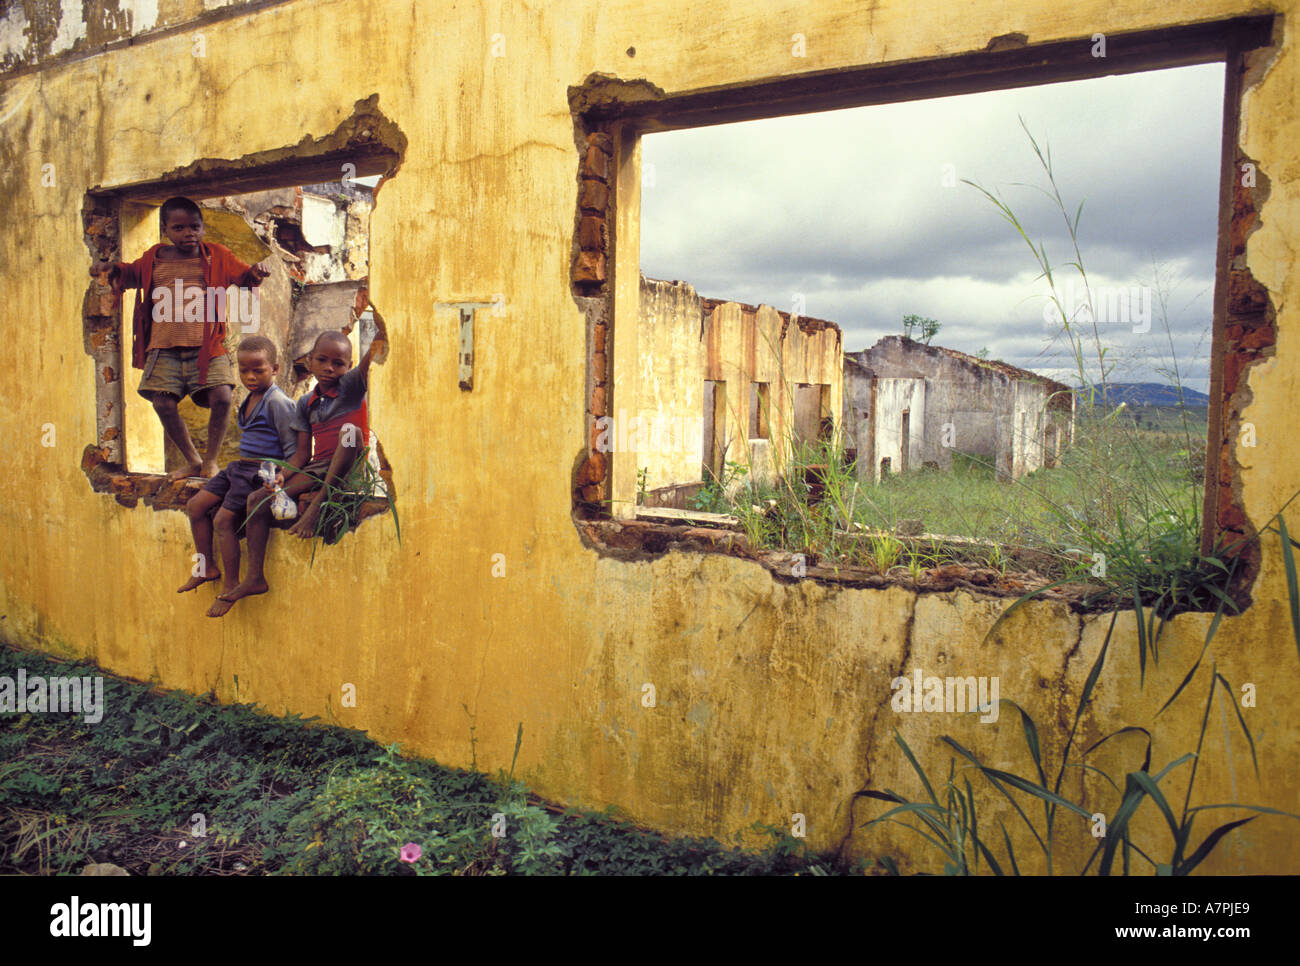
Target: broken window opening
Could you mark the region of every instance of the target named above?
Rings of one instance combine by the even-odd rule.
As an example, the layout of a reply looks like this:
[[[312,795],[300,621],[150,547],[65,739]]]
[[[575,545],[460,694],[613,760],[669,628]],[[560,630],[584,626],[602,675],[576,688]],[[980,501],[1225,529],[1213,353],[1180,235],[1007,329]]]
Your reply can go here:
[[[639,264],[640,138],[644,134],[708,124],[1091,77],[1109,72],[1113,65],[1088,61],[1074,41],[1028,46],[1021,42],[984,52],[937,60],[924,67],[890,65],[837,72],[833,93],[811,78],[780,78],[739,89],[668,95],[634,81],[621,86],[638,89],[624,95],[618,82],[596,81],[570,91],[585,153],[580,170],[579,220],[596,216],[610,227],[596,246],[589,231],[575,234],[574,291],[601,343],[600,399],[606,403],[620,393],[635,397],[636,383],[619,380],[620,346],[636,347],[637,318],[647,294],[632,283]],[[1213,451],[1223,450],[1226,473],[1216,473],[1216,459],[1204,459],[1210,479],[1205,489],[1204,544],[1218,536],[1250,532],[1235,479],[1232,432],[1243,399],[1236,393],[1246,364],[1272,352],[1272,310],[1268,295],[1235,265],[1234,290],[1242,293],[1232,305],[1226,297],[1230,257],[1238,257],[1262,195],[1233,189],[1232,173],[1242,160],[1236,143],[1243,74],[1251,82],[1260,75],[1272,40],[1273,20],[1268,16],[1125,34],[1126,72],[1226,60],[1229,80],[1225,90],[1219,238],[1213,318],[1215,347],[1211,355],[1208,432]],[[987,461],[995,475],[1014,480],[1030,472],[1030,463],[1055,470],[1075,443],[1075,428],[1062,405],[1052,405],[1056,387],[1046,385],[1047,407],[1041,412],[1009,414],[1005,434],[1011,442],[1008,453],[992,452]],[[596,467],[590,457],[580,462],[575,496],[591,511],[594,496],[606,497],[616,519],[622,516],[627,476],[619,471],[620,454],[613,453]],[[876,453],[885,434],[876,433],[873,440],[849,438],[847,448],[861,465],[876,466],[889,457]],[[909,472],[940,468],[929,452],[908,447]],[[920,409],[912,407],[907,435],[917,438],[930,431],[919,424]],[[1240,343],[1242,327],[1264,347],[1245,351]],[[592,164],[593,147],[605,156],[598,166]],[[1242,319],[1235,330],[1228,331],[1228,317]],[[874,408],[861,405],[858,415],[869,417]],[[1254,565],[1248,565],[1245,586],[1253,579]],[[1234,355],[1238,362],[1224,368],[1225,356]],[[948,465],[958,449],[948,446]]]
[[[770,400],[769,383],[752,382],[751,385],[749,439],[754,440],[765,440],[769,438]]]
[[[198,163],[161,181],[89,191],[83,211],[85,239],[94,261],[131,262],[160,240],[158,209],[165,198],[182,195],[198,203],[203,214],[204,242],[218,242],[247,264],[263,263],[270,271],[254,298],[238,289],[208,294],[211,302],[225,295],[227,333],[224,346],[232,362],[233,388],[227,430],[216,461],[220,469],[239,455],[238,408],[247,395],[234,364],[236,346],[249,335],[265,336],[275,346],[279,370],[273,382],[295,401],[313,389],[305,362],[317,335],[331,328],[348,336],[355,366],[374,345],[374,362],[382,364],[387,354],[387,332],[381,315],[371,303],[369,284],[369,218],[378,186],[397,172],[406,139],[374,109],[372,97],[333,134],[305,148],[267,152],[240,162]],[[148,401],[137,393],[142,373],[131,366],[135,290],[126,290],[120,300],[98,279],[90,284],[84,312],[87,351],[97,360],[97,442],[86,447],[82,464],[95,490],[112,493],[126,507],[142,501],[156,509],[182,509],[204,482],[203,478],[171,480],[164,474],[183,464]],[[358,521],[387,509],[394,496],[391,468],[374,429],[363,443],[375,482],[369,499],[353,510]],[[209,414],[187,396],[179,406],[195,447],[206,450]],[[370,402],[369,425],[383,427]]]

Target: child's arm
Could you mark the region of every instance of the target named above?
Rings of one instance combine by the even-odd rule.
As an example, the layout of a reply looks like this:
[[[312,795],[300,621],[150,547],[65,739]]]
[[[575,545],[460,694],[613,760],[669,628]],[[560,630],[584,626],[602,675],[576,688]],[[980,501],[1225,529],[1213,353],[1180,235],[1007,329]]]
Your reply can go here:
[[[243,262],[227,247],[215,242],[208,242],[207,246],[212,256],[212,284],[222,287],[233,285],[239,287],[257,287],[270,273],[268,259],[251,266]]]
[[[285,394],[277,390],[268,394],[265,404],[265,411],[270,422],[276,433],[285,461],[292,463],[295,456],[304,449],[298,428],[294,425],[298,406]],[[306,449],[310,452],[310,434],[306,433],[308,439]],[[306,463],[294,463],[296,467]]]
[[[265,278],[269,276],[270,272],[266,265],[265,261],[263,261],[248,267],[235,283],[239,287],[255,287],[259,286]]]
[[[293,467],[293,471],[287,475],[285,469],[280,469],[277,473],[275,483],[265,483],[263,488],[273,491],[276,486],[283,486],[295,479],[299,472],[309,461],[312,445],[312,437],[309,431],[297,431],[297,443],[295,451],[286,461]]]
[[[141,273],[138,261],[134,263],[116,262],[101,260],[92,264],[89,270],[91,276],[98,279],[106,275],[106,282],[121,291],[130,288],[138,288],[141,284]]]
[[[347,475],[360,457],[361,447],[355,445],[349,446],[340,442],[331,459],[324,479],[295,523],[288,532],[301,538],[308,539],[314,536],[317,522],[325,495],[336,482]],[[343,429],[349,425],[345,423]]]
[[[294,451],[287,461],[294,469],[286,475],[283,471],[277,474],[277,485],[283,485],[298,476],[298,471],[309,462],[312,449],[312,437],[307,409],[307,397],[303,397],[293,404],[293,408],[290,413],[289,427],[296,435],[296,443]],[[278,418],[273,411],[272,418]]]
[[[388,348],[388,343],[385,336],[386,328],[378,311],[373,310],[377,325],[377,332],[369,347],[357,367],[362,378],[368,381],[368,371],[372,361],[383,361],[387,354]]]

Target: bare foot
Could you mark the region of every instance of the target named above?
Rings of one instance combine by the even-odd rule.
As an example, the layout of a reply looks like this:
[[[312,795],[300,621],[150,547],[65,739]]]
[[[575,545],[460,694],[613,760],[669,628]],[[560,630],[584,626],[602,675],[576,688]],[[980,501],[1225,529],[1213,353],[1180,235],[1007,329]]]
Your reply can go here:
[[[219,469],[215,460],[205,460],[201,463],[198,475],[203,477],[212,478],[218,474]]]
[[[316,521],[320,513],[319,504],[311,504],[303,513],[298,520],[287,532],[291,535],[297,536],[303,539],[312,539],[315,535]]]
[[[207,612],[207,616],[212,617],[222,617],[234,606],[235,601],[222,598],[218,596],[210,607]]]
[[[269,587],[264,578],[250,579],[244,581],[232,589],[224,591],[218,595],[218,600],[233,603],[244,597],[264,594],[269,591]]]
[[[178,593],[184,593],[195,589],[204,583],[220,579],[222,575],[218,572],[214,572],[212,575],[205,577],[192,576],[185,584],[178,588]]]
[[[181,480],[198,475],[204,464],[196,462],[182,466],[168,474],[168,479],[174,481]]]

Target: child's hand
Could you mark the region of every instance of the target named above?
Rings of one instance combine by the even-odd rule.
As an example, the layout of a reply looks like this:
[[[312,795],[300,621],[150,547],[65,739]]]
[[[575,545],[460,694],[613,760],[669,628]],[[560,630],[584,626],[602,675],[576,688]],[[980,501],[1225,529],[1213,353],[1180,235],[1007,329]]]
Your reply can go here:
[[[254,265],[250,266],[249,272],[250,280],[253,285],[258,285],[264,279],[270,275],[270,269],[265,260]]]
[[[114,279],[120,275],[120,269],[117,263],[107,260],[99,260],[92,264],[89,270],[89,274],[94,278],[98,278],[107,272],[107,280],[111,283]]]
[[[272,493],[277,489],[283,486],[285,477],[282,469],[277,472],[274,480],[263,484],[263,488]]]

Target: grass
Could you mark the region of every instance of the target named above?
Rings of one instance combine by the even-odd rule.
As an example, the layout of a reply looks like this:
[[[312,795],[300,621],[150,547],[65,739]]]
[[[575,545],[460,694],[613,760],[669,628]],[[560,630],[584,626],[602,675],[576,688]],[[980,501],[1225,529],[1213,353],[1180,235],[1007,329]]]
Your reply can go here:
[[[1075,445],[1066,449],[1056,466],[1039,469],[1013,482],[997,480],[992,464],[980,456],[954,452],[951,470],[920,469],[886,476],[876,483],[860,481],[836,439],[789,444],[793,455],[783,474],[770,483],[750,480],[743,465],[729,460],[722,481],[712,480],[694,501],[694,508],[736,516],[754,549],[801,553],[831,567],[856,567],[917,580],[924,571],[955,562],[1048,582],[1074,580],[1105,588],[1112,594],[1127,593],[1137,578],[1147,600],[1155,601],[1168,581],[1187,580],[1181,569],[1202,565],[1197,555],[1201,485],[1195,460],[1189,458],[1183,434],[1169,426],[1137,421],[1125,408],[1077,424]],[[1203,593],[1190,600],[1181,595],[1180,606],[1215,607],[1216,596]]]
[[[989,538],[1013,545],[1042,548],[1078,546],[1087,536],[1078,521],[1101,521],[1103,509],[1094,497],[1096,468],[1086,444],[1066,450],[1058,466],[1038,469],[1013,483],[997,481],[993,467],[985,458],[955,451],[951,470],[920,469],[886,476],[879,483],[864,485],[860,491],[857,521],[872,529],[894,530],[902,520],[920,520],[923,532],[971,538]],[[1143,513],[1176,512],[1199,501],[1202,485],[1186,469],[1194,465],[1178,432],[1144,428],[1120,414],[1119,444],[1109,452],[1109,482],[1131,492],[1152,488],[1152,479],[1156,478],[1155,494],[1146,507],[1137,499],[1123,505],[1121,511],[1127,526],[1141,525]],[[1089,438],[1095,427],[1082,420],[1075,430],[1082,438]]]
[[[1013,209],[998,195],[975,184],[1026,243],[1047,282],[1080,387],[1074,429],[1057,462],[1011,481],[998,480],[988,457],[956,452],[950,471],[920,469],[871,482],[858,481],[838,438],[798,442],[790,431],[774,451],[779,476],[770,484],[744,479],[744,462],[729,461],[722,480],[710,480],[694,507],[738,516],[752,548],[802,554],[832,568],[855,567],[919,579],[925,571],[950,563],[971,564],[1023,577],[1039,591],[1071,582],[1084,588],[1087,605],[1113,605],[1126,599],[1163,620],[1183,609],[1213,609],[1226,596],[1232,548],[1216,547],[1211,555],[1199,553],[1207,414],[1202,408],[1106,406],[1108,378],[1117,364],[1110,346],[1103,345],[1095,314],[1066,306],[1057,289],[1061,267],[1054,266],[1044,246],[1034,243]],[[1029,135],[1050,187],[1041,191],[1056,204],[1068,230],[1073,257],[1063,268],[1078,272],[1088,303],[1092,300],[1078,235],[1083,206],[1068,208],[1057,185],[1050,154]],[[1155,269],[1160,318],[1169,334],[1167,277]],[[1181,385],[1176,359],[1166,367],[1169,378]],[[903,540],[903,547],[891,548],[884,535]]]
[[[754,827],[771,845],[752,852],[709,839],[672,837],[619,819],[612,809],[602,813],[561,808],[535,797],[509,770],[495,777],[400,755],[396,746],[382,747],[358,731],[320,725],[313,719],[268,716],[247,705],[224,706],[181,692],[159,693],[143,685],[104,675],[104,718],[92,725],[76,714],[12,713],[0,716],[0,874],[76,873],[88,863],[112,862],[134,875],[422,874],[689,875],[834,874],[861,870],[813,853],[782,830]],[[89,664],[68,665],[37,654],[0,646],[0,675],[98,675],[104,672]],[[416,863],[401,862],[398,850],[411,841],[424,852]],[[516,738],[516,757],[524,735],[521,725]]]
[[[1061,871],[1055,855],[1057,820],[1061,815],[1086,824],[1097,841],[1087,860],[1070,874],[1107,876],[1118,870],[1123,875],[1137,872],[1166,876],[1189,876],[1229,833],[1265,814],[1300,820],[1300,815],[1269,807],[1232,802],[1191,806],[1196,776],[1205,748],[1205,739],[1211,711],[1220,689],[1249,745],[1255,776],[1260,777],[1254,739],[1236,703],[1236,691],[1213,664],[1205,676],[1208,689],[1195,750],[1174,757],[1155,773],[1151,773],[1153,738],[1148,729],[1129,725],[1108,733],[1072,759],[1070,754],[1082,718],[1105,664],[1115,625],[1114,615],[1102,646],[1083,687],[1053,780],[1047,779],[1052,765],[1043,754],[1038,727],[1030,713],[1007,698],[999,702],[1016,710],[1024,744],[1035,769],[1023,775],[987,766],[979,755],[946,734],[940,739],[964,762],[958,773],[958,758],[949,758],[948,776],[936,792],[934,783],[897,729],[894,738],[924,788],[926,798],[911,799],[892,789],[861,789],[851,798],[850,815],[858,801],[883,801],[895,806],[861,826],[868,829],[883,822],[902,824],[938,849],[945,875],[979,874],[981,862],[995,875],[1018,874],[1025,855],[1017,856],[1007,829],[1000,819],[996,830],[979,823],[980,803],[970,779],[982,780],[1008,801],[1042,854],[1048,875]],[[1124,734],[1142,734],[1146,745],[1140,764],[1123,775],[1123,788],[1088,756],[1111,739]],[[1164,818],[1169,835],[1163,856],[1148,836],[1139,841],[1131,821],[1148,799]],[[1063,781],[1071,769],[1085,770],[1103,780],[1113,794],[1106,801],[1095,795],[1074,801],[1063,792]],[[1163,779],[1185,766],[1190,772],[1181,812],[1177,817],[1160,786]],[[1197,819],[1222,809],[1255,813],[1194,834]],[[1202,665],[1200,657],[1161,711],[1168,707],[1188,685]],[[898,867],[891,858],[878,862],[887,873],[898,874]],[[1206,640],[1207,649],[1216,632],[1222,610],[1211,624]],[[1042,820],[1030,818],[1035,805],[1041,806]]]
[[[1035,721],[1018,703],[1002,700],[1016,709],[1033,771],[1018,774],[986,766],[981,755],[946,735],[941,740],[960,757],[948,760],[948,781],[936,786],[900,734],[895,738],[926,793],[913,799],[891,789],[862,788],[851,802],[881,800],[895,806],[867,823],[901,822],[937,848],[946,874],[979,872],[981,860],[994,874],[1020,873],[1017,857],[1005,825],[981,825],[972,775],[1008,801],[1053,873],[1056,819],[1064,815],[1089,824],[1098,842],[1078,874],[1123,872],[1144,871],[1167,876],[1191,874],[1231,832],[1265,814],[1300,820],[1299,815],[1267,807],[1232,802],[1190,806],[1216,694],[1231,708],[1248,744],[1256,778],[1260,777],[1254,739],[1236,702],[1237,691],[1219,671],[1210,650],[1224,615],[1240,611],[1228,592],[1245,546],[1217,544],[1209,555],[1200,553],[1200,478],[1204,472],[1206,430],[1188,409],[1110,409],[1100,404],[1114,362],[1089,311],[1080,319],[1062,305],[1045,245],[1035,244],[1010,206],[992,192],[967,181],[984,194],[1029,247],[1048,285],[1085,394],[1075,444],[1062,463],[1084,486],[1059,485],[1063,473],[1026,482],[1050,513],[1016,520],[1020,526],[1045,527],[1049,536],[1093,550],[1091,575],[1103,582],[1111,607],[1131,607],[1135,616],[1139,690],[1144,686],[1146,661],[1158,659],[1160,634],[1170,616],[1190,607],[1213,611],[1202,650],[1156,715],[1157,719],[1200,677],[1207,693],[1196,746],[1152,773],[1152,731],[1130,724],[1108,734],[1072,758],[1071,749],[1107,657],[1119,610],[1114,611],[1102,646],[1083,687],[1051,784]],[[1300,545],[1290,537],[1283,514],[1298,491],[1246,543],[1274,532],[1280,539],[1295,644],[1300,654],[1300,586],[1294,552]],[[1145,754],[1119,783],[1086,757],[1113,737],[1145,735]],[[1077,235],[1083,204],[1071,215],[1057,187],[1049,149],[1042,148],[1025,127],[1051,188],[1040,190],[1054,201],[1066,223],[1075,257],[1065,265],[1077,271],[1092,302]],[[1109,785],[1110,800],[1072,801],[1062,794],[1063,778],[1069,768],[1083,769]],[[1148,799],[1163,818],[1169,835],[1163,854],[1149,838],[1138,843],[1131,821]],[[1160,785],[1164,778],[1185,767],[1189,772],[1181,813],[1176,813]],[[1253,814],[1194,834],[1195,821],[1221,808]],[[1015,600],[986,631],[985,642],[1009,615],[1038,593],[1038,589]],[[1155,273],[1164,330],[1170,334],[1164,278]],[[1176,387],[1182,384],[1175,356],[1165,371]],[[951,488],[954,503],[965,503],[964,486]],[[977,494],[984,484],[976,478],[968,487]],[[1036,805],[1043,809],[1040,822],[1030,818]],[[881,867],[898,872],[888,860]]]
[[[361,513],[367,503],[374,501],[383,503],[393,518],[397,539],[401,540],[400,521],[389,483],[369,463],[370,447],[366,446],[361,449],[347,473],[333,482],[327,483],[324,474],[318,476],[295,467],[287,461],[272,459],[266,460],[284,471],[286,478],[300,472],[316,481],[324,491],[315,525],[310,562],[314,563],[317,546],[321,541],[330,546],[340,541],[344,535],[358,526]],[[376,495],[386,488],[388,496]]]

